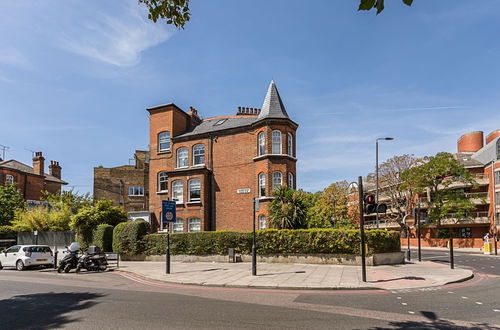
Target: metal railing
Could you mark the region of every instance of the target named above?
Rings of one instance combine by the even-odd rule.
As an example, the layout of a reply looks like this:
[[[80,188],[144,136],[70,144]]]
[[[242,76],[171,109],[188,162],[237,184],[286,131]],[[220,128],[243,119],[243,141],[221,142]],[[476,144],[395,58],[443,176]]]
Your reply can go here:
[[[464,220],[477,218],[481,218],[488,217],[488,212],[486,211],[480,211],[476,212],[469,212],[464,215],[457,213],[451,213],[446,215],[445,219],[464,219]]]

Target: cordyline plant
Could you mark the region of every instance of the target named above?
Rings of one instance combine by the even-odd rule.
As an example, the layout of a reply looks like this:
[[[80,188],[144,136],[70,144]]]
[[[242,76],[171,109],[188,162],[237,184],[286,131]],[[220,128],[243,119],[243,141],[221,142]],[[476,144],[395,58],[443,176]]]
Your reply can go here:
[[[272,227],[278,229],[301,229],[307,227],[306,221],[307,215],[307,205],[303,193],[296,190],[289,189],[285,186],[281,186],[273,191],[272,196],[274,198],[270,204],[269,209],[269,219]]]

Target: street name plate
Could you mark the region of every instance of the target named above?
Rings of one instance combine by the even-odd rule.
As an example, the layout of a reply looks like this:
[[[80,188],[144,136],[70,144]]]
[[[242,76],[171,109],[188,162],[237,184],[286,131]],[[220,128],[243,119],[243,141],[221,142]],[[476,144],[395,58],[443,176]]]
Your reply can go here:
[[[242,189],[237,189],[237,194],[248,194],[252,191],[251,190],[250,188],[240,188]]]

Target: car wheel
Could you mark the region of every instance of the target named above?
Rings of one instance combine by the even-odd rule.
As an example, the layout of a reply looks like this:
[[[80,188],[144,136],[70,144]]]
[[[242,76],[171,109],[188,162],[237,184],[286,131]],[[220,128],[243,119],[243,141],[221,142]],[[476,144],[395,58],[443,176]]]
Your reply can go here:
[[[21,271],[25,269],[25,266],[22,260],[18,260],[16,263],[16,269],[19,271]]]

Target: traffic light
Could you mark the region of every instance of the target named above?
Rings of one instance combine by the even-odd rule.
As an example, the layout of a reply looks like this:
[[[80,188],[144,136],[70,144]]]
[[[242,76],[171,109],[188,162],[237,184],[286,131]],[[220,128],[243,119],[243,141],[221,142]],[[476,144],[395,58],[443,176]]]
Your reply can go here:
[[[364,208],[365,214],[380,213],[385,213],[387,209],[387,208],[386,204],[382,203],[377,204],[376,201],[375,196],[371,194],[366,194],[364,197],[364,202],[365,206]]]

